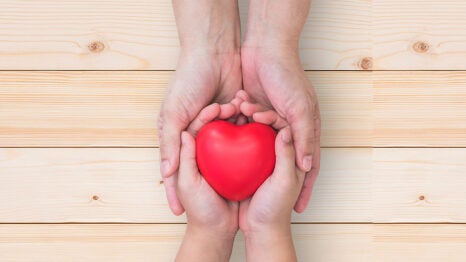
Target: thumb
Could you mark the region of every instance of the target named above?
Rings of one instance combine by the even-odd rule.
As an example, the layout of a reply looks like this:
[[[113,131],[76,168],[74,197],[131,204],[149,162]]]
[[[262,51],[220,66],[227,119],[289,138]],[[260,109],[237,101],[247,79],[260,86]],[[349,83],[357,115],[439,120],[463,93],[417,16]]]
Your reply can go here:
[[[296,165],[303,171],[307,172],[311,170],[312,166],[312,158],[314,146],[314,118],[313,120],[314,113],[311,106],[306,106],[304,110],[298,114],[290,117],[290,124],[292,131],[296,153]]]
[[[275,147],[276,161],[275,165],[274,174],[278,177],[284,177],[282,178],[288,177],[295,172],[295,154],[294,149],[292,143],[291,131],[289,127],[284,127],[286,128],[281,129],[278,134],[275,141]]]
[[[199,173],[198,172],[196,157],[195,141],[192,135],[185,131],[181,135],[181,139],[182,143],[180,157],[179,178],[179,182],[182,184],[186,183],[191,184]]]
[[[177,170],[179,165],[180,143],[181,143],[180,138],[181,132],[183,129],[181,124],[177,123],[173,120],[165,121],[164,114],[161,114],[159,120],[159,136],[161,156],[161,169],[162,177],[165,178],[173,175]]]

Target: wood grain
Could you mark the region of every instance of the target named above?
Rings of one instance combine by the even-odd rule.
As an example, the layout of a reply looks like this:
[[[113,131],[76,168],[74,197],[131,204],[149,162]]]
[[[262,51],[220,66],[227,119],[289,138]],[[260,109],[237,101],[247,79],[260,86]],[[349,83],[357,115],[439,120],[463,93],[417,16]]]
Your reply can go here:
[[[173,261],[184,234],[185,225],[174,224],[168,225],[123,225],[119,224],[55,225],[25,225],[5,224],[0,226],[0,251],[5,261],[106,261]],[[462,225],[439,225],[435,224],[411,225],[331,224],[333,225],[315,224],[313,225],[292,225],[293,235],[299,261],[328,261],[332,262],[345,261],[399,261],[403,262],[420,261],[442,261],[457,262],[464,261],[466,246],[466,228]],[[236,239],[231,261],[245,261],[244,239],[240,233]]]
[[[13,70],[61,70],[65,69],[82,70],[138,70],[142,69],[171,70],[175,68],[179,50],[178,37],[170,0],[140,0],[128,2],[113,0],[95,2],[67,0],[58,5],[53,1],[3,1],[0,5],[2,21],[0,28],[0,69]],[[302,34],[300,48],[302,64],[308,70],[359,70],[363,69],[388,70],[466,70],[465,2],[461,0],[437,1],[367,0],[314,0],[312,4],[311,11]],[[243,29],[246,22],[248,1],[240,0]]]
[[[83,71],[63,72],[44,71],[42,72],[0,72],[0,81],[3,85],[0,89],[0,145],[5,146],[69,146],[154,146],[158,145],[156,129],[157,116],[163,97],[163,93],[172,73],[163,72],[159,73],[145,72],[87,72]]]
[[[466,72],[427,72],[418,71],[414,72],[373,72],[374,98],[373,102],[374,116],[374,136],[375,146],[398,146],[431,147],[466,147]]]
[[[170,0],[140,0],[128,2],[115,0],[96,1],[62,1],[59,6],[53,1],[3,1],[0,5],[2,21],[0,28],[0,69],[15,70],[62,70],[66,69],[81,70],[138,70],[142,69],[161,70],[175,69],[179,49],[178,36]],[[324,1],[318,0],[313,3],[313,7],[303,34],[301,46],[303,64],[306,69],[358,69],[358,61],[369,54],[369,16],[366,16],[370,6],[367,1],[359,0],[346,1],[340,0]],[[247,14],[248,1],[241,1],[241,11],[244,21]]]
[[[444,148],[426,148],[422,149],[414,148],[387,148],[374,150],[373,159],[373,180],[372,195],[374,200],[373,205],[374,222],[442,222],[447,223],[466,222],[466,207],[461,200],[466,198],[466,153],[466,149]]]
[[[60,72],[43,71],[39,72],[19,72],[0,72],[0,81],[3,85],[0,89],[0,146],[7,147],[69,147],[112,146],[151,147],[158,146],[157,121],[158,112],[163,99],[164,92],[172,72],[135,72],[131,71],[117,72],[112,71]],[[371,145],[371,136],[370,107],[371,91],[368,71],[357,74],[347,72],[329,73],[324,71],[309,74],[319,92],[323,122],[322,146],[349,146],[353,145],[366,146]],[[359,124],[353,125],[356,120]]]
[[[466,70],[466,15],[466,1],[460,0],[434,1],[436,0],[421,1],[413,0],[409,1],[399,0],[372,0],[372,25],[371,29],[373,42],[372,46],[374,59],[374,70]]]
[[[0,89],[0,146],[7,147],[119,147],[154,147],[158,145],[156,126],[158,111],[163,100],[163,94],[172,72],[140,72],[126,71],[122,72],[106,71],[64,72],[36,71],[34,72],[0,72],[0,82],[4,85]],[[322,119],[322,147],[466,147],[466,72],[400,72],[385,72],[307,72],[317,91],[320,103]]]
[[[158,149],[143,148],[9,148],[0,150],[0,198],[3,202],[0,206],[0,223],[20,223],[105,222],[158,223],[186,222],[184,216],[176,217],[171,214],[167,205],[163,186],[160,182]],[[321,172],[314,189],[310,205],[303,214],[293,214],[293,221],[306,223],[327,222],[398,222],[431,222],[466,223],[466,204],[460,200],[466,197],[464,189],[466,185],[466,149],[460,148],[332,148],[322,150]]]
[[[185,226],[176,224],[166,225],[90,225],[0,225],[0,251],[5,261],[111,261],[173,261],[184,234]],[[367,261],[370,239],[370,225],[293,225],[293,230],[297,252],[300,261],[349,261],[343,259],[354,259],[350,261]],[[245,261],[244,239],[240,233],[236,240],[231,261]]]
[[[161,223],[185,222],[185,216],[177,217],[172,215],[167,205],[164,188],[159,171],[159,149],[113,148],[9,148],[0,150],[0,198],[3,202],[0,206],[0,223],[73,222],[116,222]],[[322,153],[322,175],[314,191],[314,197],[308,210],[303,214],[294,216],[293,220],[297,222],[320,221],[370,221],[370,187],[371,149],[325,149]]]
[[[438,261],[459,262],[463,261],[466,256],[465,252],[466,238],[466,225],[460,225],[438,224],[433,225],[425,224],[407,224],[403,225],[397,224],[392,225],[374,225],[372,237],[373,258],[376,259],[370,261],[383,261],[381,262],[396,261],[408,262],[415,261]]]

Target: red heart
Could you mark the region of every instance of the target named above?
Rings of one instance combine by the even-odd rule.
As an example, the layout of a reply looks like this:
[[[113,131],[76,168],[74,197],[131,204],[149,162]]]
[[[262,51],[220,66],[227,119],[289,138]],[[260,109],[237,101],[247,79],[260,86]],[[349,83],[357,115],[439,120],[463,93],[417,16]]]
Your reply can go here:
[[[258,123],[251,123],[239,126],[230,123],[226,121],[219,120],[208,123],[200,130],[196,138],[196,155],[197,163],[201,173],[213,189],[218,193],[227,199],[235,201],[240,201],[250,197],[271,174],[273,172],[275,164],[275,142],[276,132],[269,126]]]

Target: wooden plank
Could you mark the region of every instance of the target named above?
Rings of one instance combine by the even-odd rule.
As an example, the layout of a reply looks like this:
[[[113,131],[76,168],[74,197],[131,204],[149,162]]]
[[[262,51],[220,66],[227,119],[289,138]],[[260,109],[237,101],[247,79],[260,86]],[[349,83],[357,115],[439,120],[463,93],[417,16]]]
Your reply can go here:
[[[69,147],[110,146],[153,147],[158,146],[156,124],[158,111],[163,99],[163,93],[171,76],[172,72],[140,72],[126,71],[52,72],[48,71],[26,72],[0,72],[0,147]],[[397,147],[466,147],[466,141],[466,72],[461,71],[457,72],[389,72],[307,72],[315,87],[319,97],[322,119],[322,147]]]
[[[116,0],[94,1],[62,1],[59,6],[53,1],[4,1],[0,3],[1,16],[0,33],[0,70],[62,70],[66,69],[81,70],[138,70],[142,69],[165,70],[175,69],[179,50],[178,37],[170,0],[138,0],[129,2]],[[363,0],[315,0],[303,34],[301,46],[303,64],[306,69],[359,69],[359,59],[370,54],[369,13],[370,3]],[[241,0],[240,7],[244,22],[247,11],[248,1]]]
[[[0,146],[52,146],[56,147],[65,146],[71,147],[84,146],[158,146],[156,127],[157,116],[163,97],[163,93],[172,73],[164,72],[156,73],[146,72],[52,72],[0,72],[0,81],[3,85],[0,89]]]
[[[166,201],[164,187],[160,182],[159,165],[159,149],[111,148],[9,148],[0,150],[0,197],[2,201],[0,207],[0,223],[73,222],[116,222],[161,223],[185,222],[185,216],[176,217],[170,212]],[[370,221],[370,187],[371,149],[324,149],[322,153],[322,174],[317,183],[310,206],[305,213],[293,217],[294,222],[320,221],[324,222],[343,221],[347,222]]]
[[[374,128],[374,146],[452,147],[466,147],[466,88],[466,72],[418,72],[373,72],[374,98],[373,102],[374,114],[373,124]]]
[[[162,0],[154,1],[150,0],[124,1],[115,0],[93,1],[62,1],[59,5],[53,0],[39,1],[1,1],[0,6],[2,21],[0,28],[0,69],[7,70],[87,70],[98,69],[102,70],[141,69],[173,69],[176,64],[178,53],[178,38],[170,0]]]
[[[374,222],[444,222],[453,223],[457,222],[466,223],[466,206],[461,200],[466,198],[466,149],[452,148],[426,148],[422,149],[410,148],[387,148],[374,150],[373,161],[373,182],[372,193],[374,201],[373,206]]]
[[[184,234],[185,225],[174,224],[146,225],[85,225],[81,224],[71,225],[0,225],[0,251],[5,261],[101,261],[173,261]],[[299,261],[369,261],[371,225],[292,225],[297,254]],[[244,238],[240,233],[236,239],[231,261],[245,261]]]
[[[437,1],[433,0],[422,1],[388,0],[373,0],[372,5],[372,30],[374,65],[374,69],[381,70],[466,70],[466,15],[466,1],[460,0]]]
[[[21,223],[102,222],[160,223],[185,222],[185,216],[176,217],[171,214],[166,203],[164,188],[159,175],[159,149],[145,148],[8,148],[0,150],[0,183],[0,223]],[[458,199],[465,199],[466,173],[466,148],[332,148],[322,150],[321,173],[315,186],[309,207],[303,214],[293,214],[293,222],[368,222],[401,223],[405,222],[466,223],[466,204]]]
[[[0,251],[5,261],[116,261],[173,261],[182,239],[186,226],[182,224],[123,225],[119,224],[86,224],[34,225],[2,224],[0,228]],[[332,262],[345,261],[399,261],[403,262],[418,261],[434,262],[438,261],[461,262],[466,255],[466,227],[462,225],[416,224],[376,225],[366,224],[301,224],[292,226],[295,244],[299,261],[328,261]],[[231,261],[244,261],[244,238],[240,233],[236,239]]]
[[[415,261],[437,261],[462,262],[466,256],[466,225],[430,224],[396,224],[392,225],[375,225],[373,231],[373,257],[377,259],[371,261],[394,261],[408,262]]]
[[[156,126],[158,111],[163,99],[163,93],[173,72],[137,72],[129,71],[121,72],[107,71],[65,72],[61,71],[15,72],[0,72],[0,135],[0,147],[67,147],[112,146],[151,147],[158,146],[158,138]],[[322,116],[322,146],[370,146],[372,129],[370,102],[372,98],[369,72],[314,72],[309,74],[320,95]]]
[[[113,0],[95,2],[70,0],[58,5],[53,1],[3,1],[0,5],[2,21],[0,28],[0,69],[7,70],[42,70],[46,69],[103,70],[111,69],[126,70],[152,69],[157,70],[169,70],[175,68],[179,50],[176,28],[170,0],[140,0],[128,2]],[[314,0],[312,4],[311,11],[302,35],[300,45],[301,57],[304,68],[310,70],[358,70],[362,69],[405,70],[433,69],[438,70],[466,70],[465,2],[461,0],[440,1],[428,0],[424,2],[396,0]],[[243,32],[247,14],[248,1],[240,0],[240,9],[243,20]]]

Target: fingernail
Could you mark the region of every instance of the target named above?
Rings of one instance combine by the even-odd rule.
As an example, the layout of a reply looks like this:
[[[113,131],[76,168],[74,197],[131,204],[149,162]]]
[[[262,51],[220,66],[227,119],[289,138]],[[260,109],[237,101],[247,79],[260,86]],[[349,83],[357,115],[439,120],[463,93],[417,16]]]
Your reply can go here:
[[[308,156],[310,155],[303,157],[303,168],[305,172],[307,172],[311,170],[312,166],[312,156]]]
[[[168,160],[163,160],[161,164],[161,166],[162,176],[165,177],[167,176],[170,168],[170,164]]]

